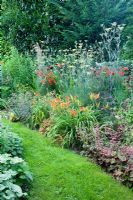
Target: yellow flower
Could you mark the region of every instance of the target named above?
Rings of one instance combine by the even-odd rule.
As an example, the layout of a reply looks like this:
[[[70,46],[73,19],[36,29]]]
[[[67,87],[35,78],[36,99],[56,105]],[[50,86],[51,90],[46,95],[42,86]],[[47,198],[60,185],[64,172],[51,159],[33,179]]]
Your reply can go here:
[[[96,103],[96,106],[99,107],[100,106],[100,102]]]
[[[13,122],[17,122],[19,120],[15,113],[11,112],[9,118],[9,120]]]
[[[100,93],[91,93],[89,97],[90,97],[91,100],[96,100],[100,98]]]
[[[109,104],[108,103],[105,105],[105,109],[108,109],[109,108]]]

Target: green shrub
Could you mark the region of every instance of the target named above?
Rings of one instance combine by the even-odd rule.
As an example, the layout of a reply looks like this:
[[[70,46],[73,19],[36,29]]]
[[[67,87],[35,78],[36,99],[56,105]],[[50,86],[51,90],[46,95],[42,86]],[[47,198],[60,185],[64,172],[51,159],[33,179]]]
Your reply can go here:
[[[13,156],[22,156],[23,149],[22,146],[22,140],[15,134],[10,131],[10,129],[2,127],[0,127],[0,152],[1,154],[8,153],[12,155]]]
[[[4,80],[3,84],[9,87],[10,87],[11,91],[15,91],[19,89],[17,88],[20,87],[23,85],[28,86],[32,88],[34,85],[33,81],[34,79],[34,64],[32,58],[27,55],[24,56],[24,55],[19,54],[17,50],[14,47],[13,49],[12,47],[10,56],[8,56],[8,57],[3,65],[3,74]]]

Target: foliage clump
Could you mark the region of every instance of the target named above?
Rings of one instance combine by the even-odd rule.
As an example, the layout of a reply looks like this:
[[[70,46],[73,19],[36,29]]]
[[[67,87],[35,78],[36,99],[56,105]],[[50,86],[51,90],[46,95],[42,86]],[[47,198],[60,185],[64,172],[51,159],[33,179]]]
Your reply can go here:
[[[0,199],[2,200],[7,199],[11,199],[13,200],[27,197],[28,193],[27,193],[32,180],[32,176],[26,163],[22,158],[23,152],[22,142],[20,138],[15,134],[10,131],[9,129],[5,128],[2,126],[0,126]]]

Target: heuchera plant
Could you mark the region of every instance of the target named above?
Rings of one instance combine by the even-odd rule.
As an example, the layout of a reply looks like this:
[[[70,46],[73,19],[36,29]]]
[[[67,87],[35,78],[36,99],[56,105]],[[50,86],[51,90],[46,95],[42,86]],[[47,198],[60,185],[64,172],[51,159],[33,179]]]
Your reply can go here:
[[[84,140],[82,134],[82,140],[84,144],[83,146],[84,150],[84,152],[87,156],[91,157],[108,172],[112,174],[116,179],[122,182],[132,188],[133,186],[133,147],[129,146],[121,146],[120,143],[124,129],[121,125],[117,127],[116,131],[114,131],[109,127],[110,128],[105,127],[107,128],[107,133],[106,137],[108,137],[109,142],[105,144],[103,138],[101,134],[100,126],[96,126],[94,130],[95,136],[96,137],[91,138],[91,142],[90,143],[90,138],[85,136],[86,133],[84,131]]]

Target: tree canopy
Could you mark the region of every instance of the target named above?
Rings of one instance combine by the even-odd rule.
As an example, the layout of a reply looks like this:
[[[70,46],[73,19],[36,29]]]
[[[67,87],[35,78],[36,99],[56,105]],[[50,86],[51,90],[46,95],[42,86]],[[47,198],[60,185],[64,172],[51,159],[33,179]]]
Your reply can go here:
[[[116,22],[120,24],[124,23],[127,25],[126,32],[131,38],[133,34],[132,33],[133,20],[132,16],[132,12],[133,0],[80,0],[29,0],[2,0],[2,30],[4,37],[11,41],[11,43],[17,47],[19,51],[24,51],[33,48],[33,45],[37,43],[41,44],[42,40],[45,46],[47,45],[54,48],[66,48],[74,46],[75,41],[82,41],[87,40],[89,45],[99,39],[99,34],[101,30],[100,24],[104,24],[108,26],[109,23]],[[127,45],[132,45],[132,38]]]

